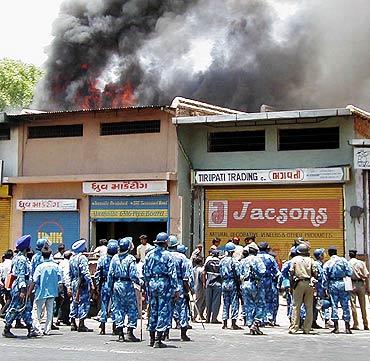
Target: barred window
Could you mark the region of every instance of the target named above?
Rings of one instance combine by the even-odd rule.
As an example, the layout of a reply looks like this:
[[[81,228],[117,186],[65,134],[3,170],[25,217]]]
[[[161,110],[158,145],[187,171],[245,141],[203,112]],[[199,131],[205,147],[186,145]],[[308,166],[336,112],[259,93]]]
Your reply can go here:
[[[279,129],[279,151],[300,150],[330,149],[335,149],[339,148],[340,142],[340,136],[339,127],[331,127],[327,128],[315,128],[293,129]]]
[[[208,152],[229,152],[252,151],[265,151],[265,130],[260,130],[258,131],[248,131],[226,132],[215,132],[209,133],[208,140]]]
[[[79,137],[83,136],[83,124],[74,124],[72,125],[63,125],[41,126],[34,126],[28,127],[28,138],[32,139],[43,138],[47,138],[70,137]]]
[[[151,120],[149,121],[133,121],[123,122],[105,123],[101,123],[100,132],[101,136],[114,135],[137,134],[144,133],[160,133],[160,120]]]
[[[0,141],[3,140],[10,140],[10,128],[8,127],[3,127],[5,128],[0,128]]]

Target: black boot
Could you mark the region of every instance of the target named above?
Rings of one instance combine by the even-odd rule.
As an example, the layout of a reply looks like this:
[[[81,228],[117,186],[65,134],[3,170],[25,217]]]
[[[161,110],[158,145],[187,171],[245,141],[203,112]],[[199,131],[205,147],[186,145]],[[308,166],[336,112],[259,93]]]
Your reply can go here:
[[[133,329],[132,327],[128,327],[127,332],[127,341],[132,342],[140,342],[140,339],[136,337],[135,336],[133,333]]]
[[[345,321],[345,333],[348,334],[352,334],[352,332],[350,328],[350,323],[349,321]]]
[[[169,328],[167,329],[165,329],[167,330],[163,332],[163,340],[162,338],[163,342],[165,340],[169,340],[169,336],[170,330]]]
[[[253,322],[252,326],[250,328],[250,334],[255,335],[263,335],[263,333],[259,328],[259,326],[257,322]]]
[[[155,331],[151,331],[149,332],[150,338],[149,346],[152,347],[154,346],[155,340]]]
[[[38,334],[34,329],[33,331],[32,325],[28,325],[27,328],[28,332],[27,337],[30,338],[34,338],[38,336]]]
[[[16,338],[16,336],[10,331],[11,327],[12,326],[5,326],[3,331],[2,336],[6,338]]]
[[[163,332],[157,332],[156,334],[155,341],[153,347],[154,348],[165,348],[168,346],[162,342]]]
[[[106,334],[105,330],[106,332],[105,327],[105,323],[101,322],[99,328],[101,329],[100,334],[100,335],[104,335]]]
[[[187,336],[186,332],[187,334],[187,328],[185,327],[186,328],[181,328],[181,341],[187,342],[192,340]]]
[[[51,330],[59,330],[59,327],[58,327],[52,323],[51,326]]]
[[[312,329],[322,329],[322,327],[318,325],[316,321],[315,320],[312,324]]]
[[[334,320],[333,322],[334,324],[334,328],[331,332],[331,333],[338,334],[339,334],[339,329],[338,320]]]
[[[117,323],[113,322],[112,327],[112,334],[114,335],[118,335],[116,324]]]
[[[77,329],[78,332],[93,332],[93,330],[86,327],[84,323],[84,319],[82,319],[79,321],[79,325]]]
[[[76,322],[74,318],[71,318],[71,331],[77,331],[77,327]]]
[[[20,319],[17,319],[15,324],[14,328],[19,329],[25,329],[28,327],[22,323]]]
[[[120,342],[124,342],[125,340],[123,329],[123,327],[117,327],[118,341]]]
[[[227,329],[227,320],[223,320],[223,324],[222,329]]]
[[[231,325],[232,330],[242,330],[243,328],[238,326],[236,323],[237,320],[236,319],[232,319],[232,327]]]

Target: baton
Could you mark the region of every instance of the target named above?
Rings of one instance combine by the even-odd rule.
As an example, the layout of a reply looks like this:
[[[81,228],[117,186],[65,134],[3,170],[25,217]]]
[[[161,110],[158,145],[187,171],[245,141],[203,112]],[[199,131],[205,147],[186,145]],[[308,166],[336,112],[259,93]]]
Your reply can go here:
[[[202,320],[202,316],[196,303],[193,297],[193,295],[189,290],[189,294],[191,302],[193,302],[197,312],[200,317],[200,321],[202,325],[203,330],[205,330],[205,328],[204,324]]]

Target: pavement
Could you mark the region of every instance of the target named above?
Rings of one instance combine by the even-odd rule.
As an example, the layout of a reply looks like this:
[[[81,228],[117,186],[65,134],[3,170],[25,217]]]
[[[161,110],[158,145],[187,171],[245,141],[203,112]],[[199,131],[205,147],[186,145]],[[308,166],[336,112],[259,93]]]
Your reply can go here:
[[[143,332],[143,341],[139,343],[117,342],[117,336],[111,335],[111,324],[107,324],[107,335],[99,335],[98,322],[94,320],[87,320],[87,325],[94,329],[94,333],[85,333],[71,332],[69,327],[61,326],[59,331],[53,331],[50,336],[45,336],[34,339],[27,339],[25,330],[11,329],[17,335],[17,339],[7,339],[0,336],[0,359],[5,361],[52,360],[59,360],[63,361],[76,360],[82,361],[89,360],[128,360],[133,361],[147,359],[151,361],[182,360],[190,361],[209,360],[215,361],[222,360],[236,361],[240,360],[267,361],[291,361],[295,360],[306,361],[316,360],[335,361],[368,361],[370,357],[369,347],[370,331],[353,331],[352,335],[344,334],[344,323],[340,322],[341,333],[336,335],[325,329],[319,331],[319,335],[288,334],[288,321],[285,315],[286,310],[285,306],[281,305],[278,317],[279,327],[273,327],[263,328],[264,336],[252,336],[248,334],[248,328],[239,331],[227,330],[222,330],[220,324],[205,324],[205,331],[199,323],[192,323],[193,329],[187,332],[193,342],[180,342],[180,330],[171,330],[167,349],[154,349],[148,346],[148,334],[145,330],[145,321]],[[135,332],[136,336],[140,337],[140,327]],[[0,323],[1,333],[4,325]]]

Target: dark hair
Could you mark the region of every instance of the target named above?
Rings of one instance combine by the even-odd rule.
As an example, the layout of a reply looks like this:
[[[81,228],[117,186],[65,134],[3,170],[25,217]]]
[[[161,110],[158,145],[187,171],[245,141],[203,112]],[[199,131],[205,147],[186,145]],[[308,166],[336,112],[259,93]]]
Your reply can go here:
[[[199,266],[203,265],[203,259],[199,257],[195,257],[197,258],[194,258],[193,262],[194,266]]]
[[[102,245],[107,245],[108,243],[107,239],[100,239],[99,244]]]
[[[221,239],[217,237],[216,237],[212,239],[212,243],[213,245],[217,242],[221,242]]]
[[[337,249],[333,248],[329,248],[328,251],[328,255],[330,256],[337,255]]]
[[[43,249],[42,247],[41,254],[42,252],[42,257],[45,259],[49,259],[52,252],[50,248],[46,247],[44,247]]]
[[[4,254],[5,259],[12,259],[14,254],[12,250],[10,249],[8,249]]]
[[[59,244],[58,247],[58,251],[61,251],[65,249],[65,245],[63,244]]]

